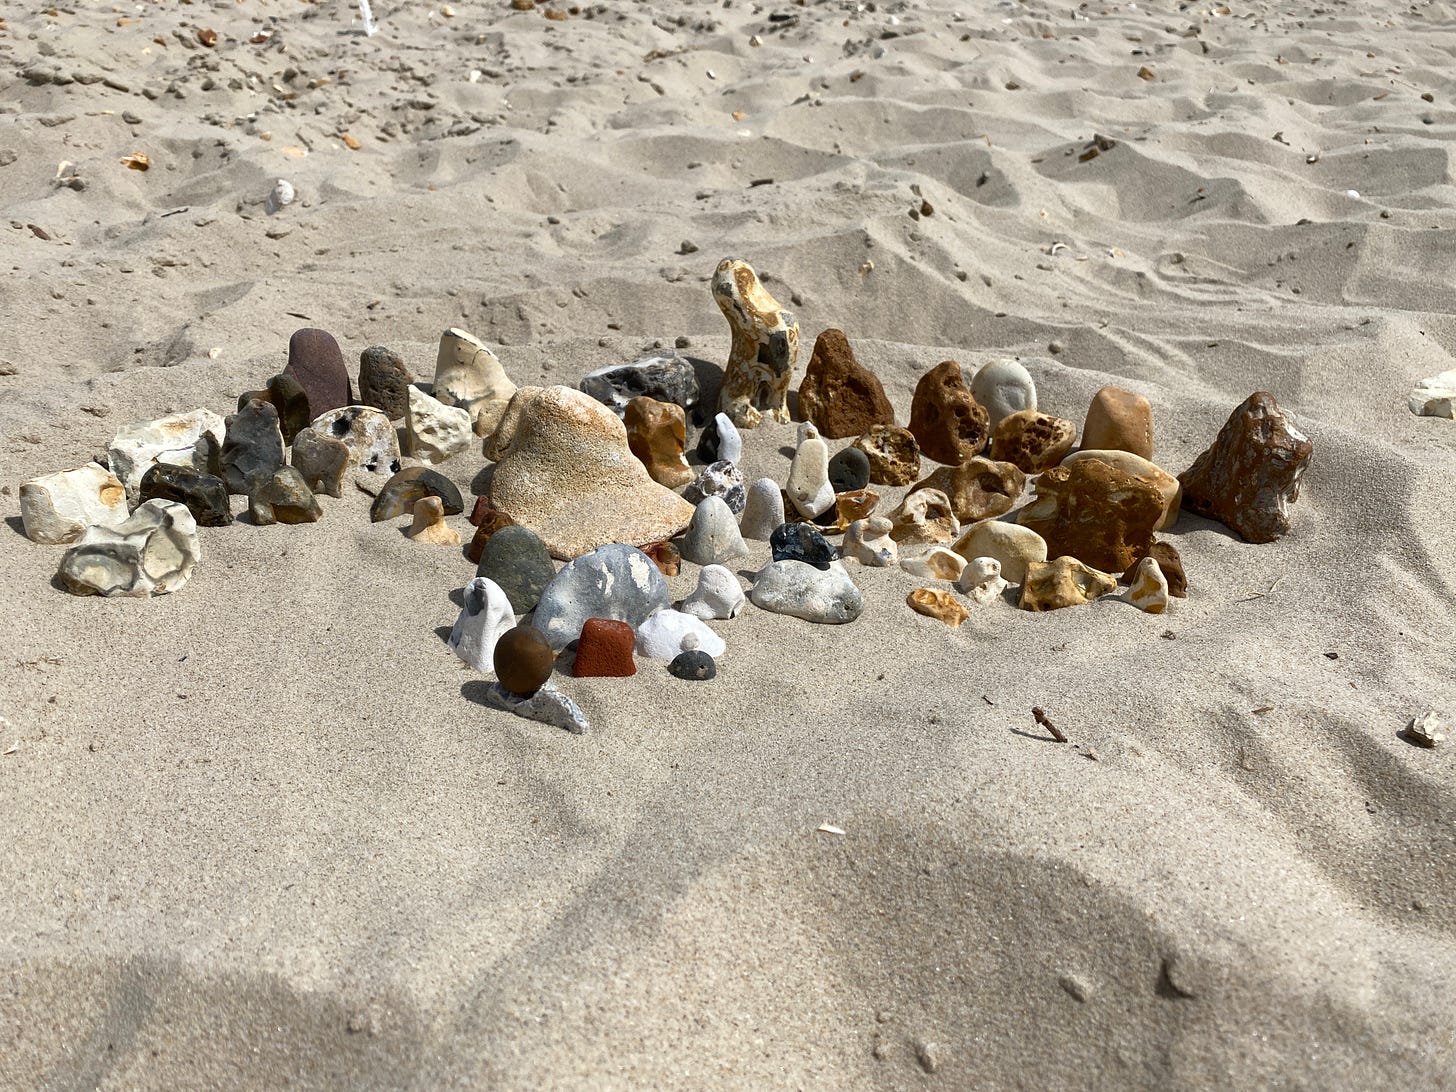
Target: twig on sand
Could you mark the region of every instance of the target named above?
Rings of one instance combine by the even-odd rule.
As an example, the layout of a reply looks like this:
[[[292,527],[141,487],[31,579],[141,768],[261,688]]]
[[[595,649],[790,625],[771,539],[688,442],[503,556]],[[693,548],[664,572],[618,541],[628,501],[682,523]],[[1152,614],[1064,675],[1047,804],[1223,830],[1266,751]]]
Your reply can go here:
[[[1050,721],[1041,707],[1033,707],[1032,712],[1037,724],[1047,730],[1056,742],[1061,743],[1068,742],[1068,737]]]
[[[1264,598],[1273,592],[1282,580],[1285,574],[1281,573],[1271,584],[1269,588],[1263,592],[1257,592],[1249,596],[1239,600],[1236,602],[1246,602]]]

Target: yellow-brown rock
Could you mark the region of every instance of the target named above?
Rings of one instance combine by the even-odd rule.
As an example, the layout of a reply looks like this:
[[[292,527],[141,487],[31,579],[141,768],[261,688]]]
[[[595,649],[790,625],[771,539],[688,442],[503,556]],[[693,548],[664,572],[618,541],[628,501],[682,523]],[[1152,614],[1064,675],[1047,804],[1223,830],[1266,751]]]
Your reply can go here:
[[[854,441],[852,446],[865,454],[870,466],[870,483],[880,485],[897,486],[910,485],[921,472],[920,449],[915,437],[908,429],[895,426],[876,426]]]
[[[1037,498],[1019,512],[1018,521],[1038,534],[1047,544],[1049,557],[1069,555],[1102,570],[1120,573],[1147,554],[1153,543],[1153,529],[1163,513],[1162,497],[1151,484],[1095,459],[1046,470],[1037,482]]]
[[[1157,489],[1163,501],[1163,513],[1154,530],[1162,530],[1175,525],[1181,509],[1182,486],[1178,479],[1146,459],[1127,451],[1090,449],[1085,448],[1068,455],[1062,462],[1061,466],[1070,466],[1080,462],[1094,459],[1105,463],[1119,470],[1146,481]]]
[[[1153,446],[1151,405],[1145,397],[1115,386],[1104,386],[1093,396],[1085,420],[1082,433],[1082,448],[1088,449],[1128,451],[1145,459],[1151,459]]]
[[[1022,585],[1019,605],[1021,609],[1036,612],[1048,611],[1082,604],[1114,591],[1117,585],[1114,577],[1090,567],[1073,557],[1061,556],[1051,561],[1030,563],[1027,568],[1026,578]]]
[[[922,587],[911,592],[907,597],[907,604],[917,613],[939,620],[956,629],[968,618],[968,610],[947,591]]]
[[[920,489],[907,494],[900,506],[890,513],[892,523],[891,538],[903,546],[944,544],[954,541],[960,533],[960,526],[948,498],[942,491],[933,489]]]
[[[1174,597],[1187,598],[1187,580],[1181,557],[1175,547],[1166,542],[1155,542],[1146,556],[1157,561],[1161,573],[1167,584],[1169,594]],[[1121,578],[1121,583],[1133,583],[1139,561],[1128,569]]]
[[[991,457],[996,460],[1011,462],[1027,474],[1040,473],[1058,464],[1067,455],[1076,439],[1076,427],[1073,422],[1031,410],[1026,410],[1007,415],[998,425],[992,438]]]
[[[989,417],[986,409],[976,401],[964,379],[958,362],[948,359],[925,373],[918,382],[912,399],[909,429],[916,439],[923,454],[940,463],[956,466],[984,451],[988,436]]]
[[[639,395],[630,400],[625,408],[623,419],[631,452],[641,461],[654,481],[668,488],[675,489],[691,482],[695,475],[685,460],[686,420],[685,411],[679,406]]]
[[[806,420],[813,422],[824,437],[841,438],[863,435],[876,425],[894,425],[894,411],[878,377],[859,363],[845,335],[839,329],[829,328],[820,333],[815,342],[805,377],[799,389],[799,413]]]
[[[915,485],[914,489],[933,488],[944,492],[950,500],[953,511],[963,525],[1001,515],[1010,510],[1025,488],[1026,476],[1016,465],[976,456],[956,467],[941,466]]]

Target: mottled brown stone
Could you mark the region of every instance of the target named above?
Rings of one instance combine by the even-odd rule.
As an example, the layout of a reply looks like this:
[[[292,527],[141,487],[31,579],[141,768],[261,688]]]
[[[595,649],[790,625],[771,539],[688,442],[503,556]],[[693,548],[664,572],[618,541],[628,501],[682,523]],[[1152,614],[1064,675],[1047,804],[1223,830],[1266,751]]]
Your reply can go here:
[[[372,346],[361,354],[359,381],[360,403],[382,410],[392,421],[405,418],[408,408],[408,390],[413,381],[413,377],[400,355],[382,346]]]
[[[992,439],[991,455],[993,459],[1011,462],[1028,474],[1039,473],[1057,465],[1069,452],[1076,438],[1076,427],[1073,422],[1031,410],[1026,410],[1007,415],[998,425]]]
[[[1036,499],[1020,511],[1018,521],[1045,539],[1049,556],[1070,555],[1098,569],[1121,573],[1148,553],[1153,543],[1153,531],[1163,512],[1162,496],[1153,485],[1096,459],[1047,470],[1038,481]]]
[[[1024,489],[1026,476],[1014,463],[996,461],[977,456],[956,467],[939,467],[914,486],[915,490],[926,488],[939,489],[947,495],[957,518],[964,524],[1001,515],[1010,510]]]
[[[1072,556],[1061,556],[1047,562],[1033,562],[1028,565],[1018,605],[1021,609],[1036,612],[1048,611],[1083,604],[1116,590],[1117,583],[1114,577],[1090,567]]]
[[[1081,445],[1085,449],[1127,451],[1151,461],[1153,444],[1151,404],[1145,397],[1115,386],[1105,386],[1094,395],[1084,422]]]
[[[957,466],[984,451],[988,435],[989,414],[974,398],[963,377],[960,364],[948,359],[925,373],[917,384],[912,400],[909,427],[918,442],[922,453],[937,462]]]
[[[660,485],[675,489],[692,481],[695,475],[684,459],[686,431],[685,411],[680,406],[655,400],[645,395],[630,399],[625,408],[623,419],[631,452],[647,469],[649,476]]]
[[[588,618],[583,626],[578,640],[572,675],[578,678],[595,677],[612,678],[633,676],[636,672],[634,657],[635,634],[631,626],[622,621],[602,618]]]
[[[839,329],[829,328],[820,333],[815,342],[805,377],[799,389],[799,412],[801,417],[814,423],[824,437],[841,438],[863,435],[876,425],[894,425],[894,410],[877,376],[858,362],[846,336]]]
[[[505,527],[515,525],[509,515],[493,507],[486,496],[478,496],[469,521],[477,528],[467,548],[467,555],[472,563],[479,564],[486,545],[495,533]]]
[[[1184,490],[1183,505],[1189,511],[1223,522],[1248,542],[1259,543],[1274,541],[1289,531],[1288,505],[1298,499],[1300,482],[1314,449],[1312,443],[1293,427],[1271,393],[1255,392],[1233,412],[1212,445],[1179,478]]]
[[[1155,542],[1146,555],[1156,560],[1167,582],[1170,595],[1180,598],[1187,598],[1187,580],[1181,557],[1178,552],[1169,542]],[[1138,563],[1134,562],[1121,576],[1121,583],[1131,583]]]
[[[960,534],[960,525],[954,514],[948,497],[941,491],[933,489],[921,489],[907,493],[903,501],[889,516],[892,521],[891,538],[901,545],[934,545],[950,543]]]
[[[870,482],[877,485],[894,486],[910,485],[919,474],[921,467],[919,446],[914,435],[907,429],[896,426],[875,426],[855,440],[852,446],[865,454],[870,464]]]
[[[915,612],[938,620],[957,629],[968,617],[968,610],[946,590],[923,587],[908,593],[907,603]]]
[[[681,553],[679,547],[671,541],[659,541],[643,545],[641,549],[649,558],[664,576],[671,577],[679,574],[681,562]]]

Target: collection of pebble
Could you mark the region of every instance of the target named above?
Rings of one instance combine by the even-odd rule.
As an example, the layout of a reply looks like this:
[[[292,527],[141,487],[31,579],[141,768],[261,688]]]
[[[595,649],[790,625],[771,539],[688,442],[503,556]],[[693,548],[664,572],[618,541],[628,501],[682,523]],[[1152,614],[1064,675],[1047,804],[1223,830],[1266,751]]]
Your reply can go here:
[[[1312,447],[1268,393],[1256,392],[1235,409],[1210,447],[1178,477],[1154,464],[1152,406],[1137,393],[1110,386],[1097,391],[1079,426],[1039,409],[1032,375],[1012,359],[988,363],[967,380],[956,361],[943,361],[919,380],[903,427],[876,375],[858,361],[844,333],[828,328],[816,338],[798,394],[802,424],[785,480],[743,480],[743,434],[768,417],[784,422],[800,342],[797,319],[771,296],[747,263],[729,257],[718,265],[711,290],[733,333],[718,406],[697,439],[698,472],[686,460],[689,415],[703,411],[694,364],[675,353],[594,371],[572,387],[516,387],[491,349],[461,329],[443,333],[430,392],[418,387],[400,356],[379,346],[362,353],[357,394],[336,339],[320,329],[299,329],[290,340],[287,366],[223,419],[206,408],[129,426],[112,439],[107,460],[28,481],[20,489],[25,534],[39,543],[67,544],[57,581],[75,594],[150,596],[180,589],[201,559],[198,529],[232,522],[231,496],[244,496],[253,524],[313,522],[322,514],[315,495],[341,496],[347,478],[373,497],[372,521],[410,517],[409,536],[421,544],[462,544],[446,517],[464,512],[462,493],[433,467],[480,444],[494,465],[486,494],[474,500],[466,555],[478,566],[448,644],[468,666],[496,676],[488,704],[578,733],[588,728],[580,709],[549,681],[560,653],[573,646],[576,677],[630,677],[639,657],[664,660],[678,679],[711,680],[726,643],[707,622],[733,619],[750,600],[758,609],[825,624],[854,622],[865,605],[846,560],[863,569],[898,567],[925,583],[908,594],[908,608],[956,627],[993,601],[1010,599],[1029,612],[1061,609],[1113,594],[1154,615],[1188,592],[1181,560],[1171,543],[1156,539],[1186,509],[1221,522],[1252,543],[1285,535]],[[727,564],[750,553],[745,539],[768,542],[773,556],[745,588]],[[674,608],[666,581],[685,561],[700,567],[696,590]],[[898,505],[881,513],[876,487],[910,487]],[[831,455],[828,439],[853,441]]]

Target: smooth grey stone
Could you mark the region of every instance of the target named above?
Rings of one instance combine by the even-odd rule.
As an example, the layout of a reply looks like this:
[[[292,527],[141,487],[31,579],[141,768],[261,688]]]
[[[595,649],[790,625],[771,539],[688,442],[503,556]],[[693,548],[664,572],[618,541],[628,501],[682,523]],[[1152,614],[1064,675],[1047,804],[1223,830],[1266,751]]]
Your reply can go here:
[[[843,449],[834,455],[830,460],[828,470],[830,484],[836,493],[852,492],[867,488],[870,483],[870,465],[867,455],[857,448],[851,446]]]
[[[733,512],[720,496],[708,496],[695,509],[681,546],[681,554],[684,559],[702,566],[721,564],[748,553]]]
[[[636,547],[614,542],[579,557],[565,565],[541,594],[531,624],[545,636],[552,647],[559,650],[578,637],[587,619],[594,617],[624,621],[635,629],[653,613],[670,605],[670,594],[665,578],[649,557]]]
[[[294,438],[291,450],[291,464],[300,473],[309,489],[316,494],[321,493],[336,498],[342,497],[342,482],[350,462],[350,451],[347,445],[331,436],[320,435],[311,428],[304,428]]]
[[[530,529],[518,524],[497,529],[484,544],[476,576],[489,578],[504,591],[516,615],[525,614],[536,607],[543,593],[558,573],[545,543]]]
[[[759,478],[747,489],[745,505],[740,520],[740,529],[744,538],[761,541],[769,541],[774,531],[785,522],[785,512],[782,492],[777,482],[769,478]]]

